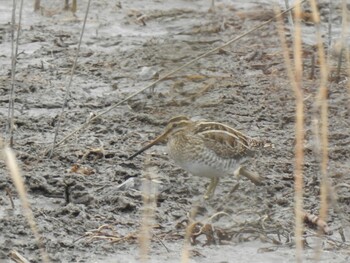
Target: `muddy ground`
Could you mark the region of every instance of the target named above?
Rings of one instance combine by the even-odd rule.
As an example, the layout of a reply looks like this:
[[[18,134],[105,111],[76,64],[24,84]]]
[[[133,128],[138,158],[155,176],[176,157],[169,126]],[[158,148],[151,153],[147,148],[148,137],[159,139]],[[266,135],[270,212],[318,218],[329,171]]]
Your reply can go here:
[[[56,149],[51,159],[43,154],[51,145],[76,52],[87,1],[79,1],[76,15],[63,10],[63,1],[42,1],[42,11],[34,14],[32,1],[25,1],[16,74],[15,124],[14,147],[25,181],[29,197],[44,246],[52,262],[139,262],[138,234],[144,216],[141,189],[142,175],[155,175],[158,195],[154,216],[150,252],[150,262],[181,262],[187,220],[191,211],[196,211],[193,220],[212,225],[214,234],[200,235],[190,247],[191,262],[295,262],[293,194],[295,100],[285,69],[282,51],[275,23],[271,23],[213,54],[202,59],[106,114]],[[210,1],[92,1],[79,57],[58,139],[63,139],[67,134],[87,121],[91,115],[101,112],[175,68],[239,35],[271,18],[273,14],[272,1],[218,1],[214,12],[208,12]],[[127,157],[161,132],[168,119],[179,114],[228,124],[252,137],[271,140],[275,147],[258,154],[250,162],[251,169],[265,178],[263,185],[257,186],[243,177],[239,182],[232,176],[222,180],[212,201],[204,201],[203,196],[208,180],[190,176],[167,158],[164,146],[156,146],[130,162]],[[313,225],[305,225],[305,262],[314,259],[316,247],[322,248],[321,262],[349,262],[349,215],[350,111],[345,70],[339,80],[329,82],[329,172],[331,188],[329,217],[327,223],[334,234],[318,237]],[[319,215],[320,173],[319,159],[312,120],[318,116],[314,103],[318,88],[319,70],[317,61],[314,79],[310,77],[315,38],[312,20],[303,22],[305,122],[305,180],[304,209],[309,213]],[[31,262],[41,262],[38,247],[25,219],[15,189],[1,161],[0,190],[0,262],[12,262],[8,255],[13,248]],[[5,138],[7,112],[11,82],[11,36],[10,32],[11,8],[9,2],[1,1],[0,6],[0,95],[0,112],[2,133]],[[333,30],[340,32],[340,11],[336,6],[332,20]],[[328,20],[329,7],[322,3],[320,9],[325,33]],[[13,210],[6,189],[12,193],[15,206]],[[286,26],[287,41],[291,44],[290,29]],[[207,219],[219,212],[225,212],[212,219]],[[332,58],[332,69],[337,62]]]

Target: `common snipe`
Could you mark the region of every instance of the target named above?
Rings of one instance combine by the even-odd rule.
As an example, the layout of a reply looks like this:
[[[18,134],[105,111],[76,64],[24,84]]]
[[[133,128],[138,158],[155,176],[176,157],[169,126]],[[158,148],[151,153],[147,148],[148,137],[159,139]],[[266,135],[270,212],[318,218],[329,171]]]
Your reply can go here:
[[[200,176],[209,177],[211,180],[204,198],[208,199],[213,196],[214,192],[219,180],[223,175],[232,173],[245,176],[256,184],[261,183],[261,178],[251,173],[240,165],[253,154],[256,149],[268,146],[267,144],[249,137],[238,131],[226,125],[215,122],[192,121],[183,115],[170,120],[163,133],[129,158],[130,160],[152,146],[158,143],[167,141],[167,145],[169,156],[181,167],[194,175]]]

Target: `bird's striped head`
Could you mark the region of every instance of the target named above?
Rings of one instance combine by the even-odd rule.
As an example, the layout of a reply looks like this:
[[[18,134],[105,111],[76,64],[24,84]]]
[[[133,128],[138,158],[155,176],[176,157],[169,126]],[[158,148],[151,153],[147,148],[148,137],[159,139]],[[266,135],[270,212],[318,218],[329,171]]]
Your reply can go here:
[[[184,116],[178,116],[169,120],[169,121],[165,128],[163,133],[156,138],[141,149],[131,156],[128,158],[131,159],[140,154],[154,145],[158,143],[165,142],[169,137],[170,136],[189,127],[193,123],[188,117]]]

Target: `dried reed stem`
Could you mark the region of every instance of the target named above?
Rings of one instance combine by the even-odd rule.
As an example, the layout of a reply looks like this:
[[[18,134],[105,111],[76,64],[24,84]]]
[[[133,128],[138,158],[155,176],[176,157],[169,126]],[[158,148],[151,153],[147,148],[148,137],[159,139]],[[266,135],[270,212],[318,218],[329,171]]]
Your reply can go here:
[[[295,224],[296,252],[296,258],[297,262],[302,262],[303,239],[302,234],[303,236],[303,173],[304,151],[304,110],[302,84],[303,67],[302,66],[302,51],[301,28],[301,5],[299,0],[294,11],[295,11],[294,50],[294,82],[293,87],[295,95],[296,105],[296,122],[295,131],[296,135],[295,156]]]
[[[13,143],[13,138],[14,122],[13,118],[14,114],[14,101],[15,79],[15,73],[16,63],[15,46],[14,48],[15,42],[14,38],[15,30],[15,20],[16,6],[16,2],[17,1],[13,0],[12,14],[11,25],[12,23],[11,34],[11,86],[9,102],[8,113],[8,120],[6,130],[9,137],[9,142],[12,147]]]
[[[18,26],[17,32],[16,43],[15,45],[15,39],[14,34],[15,36],[16,18],[15,20],[16,12],[16,1],[13,1],[12,15],[11,22],[12,26],[11,31],[11,86],[9,102],[8,113],[7,133],[9,133],[9,143],[12,148],[14,141],[13,135],[14,131],[14,112],[15,90],[15,76],[17,61],[18,50],[20,31],[21,33],[21,22],[23,6],[23,0],[21,0],[20,6]]]
[[[320,28],[320,19],[319,14],[315,0],[310,0],[310,2],[312,9],[313,18],[315,22],[316,28],[317,42],[318,54],[320,66],[320,85],[316,103],[320,107],[321,113],[320,133],[321,141],[321,155],[322,159],[321,164],[321,172],[322,176],[321,185],[321,197],[320,218],[325,221],[327,221],[328,208],[328,204],[327,200],[328,196],[329,182],[327,170],[329,158],[328,155],[328,90],[327,86],[328,82],[328,66],[325,58],[326,58],[323,44],[322,35]]]
[[[297,262],[301,262],[302,260],[303,241],[302,237],[303,229],[303,168],[304,152],[303,145],[304,135],[303,126],[304,112],[303,95],[301,83],[302,79],[302,64],[301,33],[300,17],[301,17],[300,1],[299,0],[295,7],[294,36],[294,72],[292,67],[292,63],[289,57],[289,50],[286,42],[282,20],[278,18],[278,30],[280,37],[287,72],[290,79],[293,91],[294,91],[296,104],[296,116],[295,133],[296,137],[295,152],[295,169],[294,174],[295,180],[294,184],[295,190],[295,228],[296,250],[296,256]]]
[[[9,254],[9,258],[11,258],[14,262],[19,263],[30,263],[27,259],[22,256],[19,252],[15,250],[11,250]]]
[[[329,209],[328,200],[330,184],[329,182],[327,170],[329,160],[328,153],[328,87],[327,89],[328,81],[328,65],[327,65],[322,36],[320,25],[320,16],[317,8],[317,4],[315,0],[310,0],[310,4],[312,9],[312,14],[316,29],[317,45],[318,56],[320,67],[320,85],[316,99],[316,106],[320,111],[320,125],[316,125],[319,129],[320,141],[319,139],[320,147],[321,184],[320,209],[320,219],[327,223],[328,209]],[[319,242],[318,249],[317,247],[315,257],[316,261],[320,260],[321,250],[321,242]],[[315,120],[316,124],[319,120]]]

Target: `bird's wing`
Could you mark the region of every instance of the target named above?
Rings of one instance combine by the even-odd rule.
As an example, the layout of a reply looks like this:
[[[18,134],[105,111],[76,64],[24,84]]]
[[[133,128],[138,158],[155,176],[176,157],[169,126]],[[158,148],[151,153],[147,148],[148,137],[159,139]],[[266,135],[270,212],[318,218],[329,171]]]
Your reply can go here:
[[[253,153],[251,145],[258,142],[257,141],[230,127],[226,125],[214,122],[198,122],[193,129],[193,133],[203,138],[205,146],[213,151],[222,158],[239,158]]]

